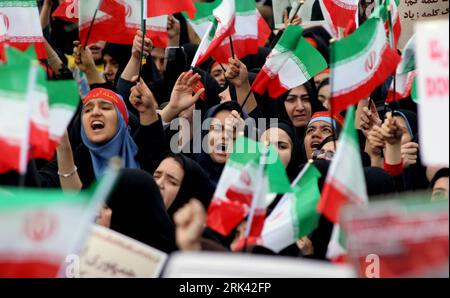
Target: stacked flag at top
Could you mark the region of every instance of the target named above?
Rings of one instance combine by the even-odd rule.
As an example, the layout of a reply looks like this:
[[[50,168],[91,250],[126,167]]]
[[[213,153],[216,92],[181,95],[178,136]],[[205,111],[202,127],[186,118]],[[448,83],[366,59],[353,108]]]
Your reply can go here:
[[[416,83],[415,51],[415,35],[413,35],[407,43],[403,49],[401,61],[397,68],[396,73],[396,81],[395,96],[396,100],[407,99],[410,95],[413,100],[417,100],[416,92],[414,92]],[[392,82],[388,94],[386,101],[388,103],[394,102],[394,82]]]
[[[186,12],[192,17],[195,12],[195,7],[191,0],[164,1],[156,0],[73,0],[78,2],[78,7],[79,15],[78,19],[80,31],[79,33],[81,41],[85,41],[97,8],[98,8],[94,23],[91,30],[88,43],[94,43],[100,40],[122,44],[132,44],[137,30],[142,29],[142,20],[146,19],[146,27],[147,37],[151,38],[155,47],[166,48],[168,44],[168,34],[167,29],[168,19],[168,15],[180,12]],[[61,14],[64,9],[67,9],[67,4],[61,4],[59,17],[62,18]],[[77,18],[71,18],[70,21],[77,22]]]
[[[39,17],[39,13],[36,0],[0,0],[0,59],[1,61],[2,40],[12,46],[23,51],[27,49],[32,44],[34,44],[38,59],[46,59],[45,40],[43,36]]]
[[[256,2],[252,0],[239,0],[235,2],[235,17],[234,34],[231,35],[235,52],[235,56],[239,59],[251,54],[256,54],[258,51],[258,46],[265,46],[271,33],[271,29],[259,13],[256,7]],[[200,38],[204,37],[209,33],[208,30],[212,22],[214,22],[214,10],[221,4],[223,0],[216,0],[212,2],[199,2],[195,3],[196,11],[195,18],[189,18],[186,13],[185,16],[189,23]],[[222,43],[215,48],[212,53],[212,57],[219,63],[228,63],[228,59],[232,56],[230,41],[225,38]],[[197,65],[202,63],[198,61]]]
[[[141,23],[144,9],[142,0],[75,0],[79,2],[79,19],[78,19],[80,30],[79,34],[81,41],[85,41],[97,6],[99,9],[97,13],[95,22],[92,28],[88,43],[94,43],[100,40],[122,44],[132,44],[137,31],[142,28]],[[146,36],[151,38],[154,46],[160,48],[166,48],[168,44],[168,34],[167,30],[168,16],[167,14],[146,18]]]
[[[37,61],[32,47],[24,53],[18,51],[13,48],[7,47],[7,63],[0,66],[0,74],[2,78],[0,85],[0,174],[12,170],[25,173],[28,160],[38,158],[50,160],[54,155],[56,148],[75,112],[79,102],[78,88],[75,81],[47,81],[45,73]]]

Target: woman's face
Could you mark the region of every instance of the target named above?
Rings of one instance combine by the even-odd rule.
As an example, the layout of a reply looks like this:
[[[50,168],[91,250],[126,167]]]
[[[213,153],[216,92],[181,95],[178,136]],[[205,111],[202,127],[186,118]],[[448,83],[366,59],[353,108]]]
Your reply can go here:
[[[289,136],[284,130],[277,128],[271,128],[266,130],[261,137],[261,142],[265,142],[270,144],[274,146],[277,150],[283,165],[287,168],[291,160],[293,149],[293,142]]]
[[[285,102],[285,108],[288,115],[292,123],[296,128],[305,127],[311,119],[312,113],[312,109],[308,92],[304,86],[299,86],[299,87],[292,89],[287,98]]]
[[[117,61],[113,59],[110,55],[106,54],[105,54],[103,58],[104,65],[105,69],[104,70],[104,74],[106,78],[109,82],[114,83],[117,73],[119,69],[119,65]]]
[[[320,145],[325,139],[333,134],[332,125],[324,121],[317,121],[312,124],[307,128],[306,133],[304,140],[304,144],[308,159],[312,158],[313,151],[318,149]]]
[[[170,157],[162,161],[157,169],[154,174],[154,178],[160,190],[166,209],[169,209],[172,204],[177,196],[183,181],[185,173],[183,167],[174,158]]]
[[[208,138],[208,151],[212,160],[216,163],[221,164],[225,164],[229,157],[233,143],[236,139],[236,129],[233,129],[233,131],[227,131],[226,123],[231,121],[232,118],[231,111],[224,110],[219,112],[212,120],[209,131]]]
[[[83,106],[82,117],[82,123],[84,131],[88,139],[91,143],[99,145],[104,144],[111,140],[115,135],[118,129],[118,115],[113,103],[103,99],[93,99]]]
[[[225,73],[221,66],[218,64],[217,64],[211,69],[210,73],[211,75],[217,82],[221,87],[224,87],[226,83]],[[226,70],[228,66],[227,64],[221,64],[223,65]]]
[[[318,94],[318,98],[319,100],[326,109],[329,110],[329,102],[331,94],[330,85],[325,85],[319,90]]]

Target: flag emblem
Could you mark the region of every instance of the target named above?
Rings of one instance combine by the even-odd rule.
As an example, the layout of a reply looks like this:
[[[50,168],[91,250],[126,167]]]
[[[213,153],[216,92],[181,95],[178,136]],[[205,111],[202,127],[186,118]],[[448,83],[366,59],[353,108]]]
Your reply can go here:
[[[58,226],[58,217],[43,210],[39,210],[34,212],[27,215],[25,219],[25,224],[24,231],[27,238],[33,242],[43,242],[49,239],[56,234]]]

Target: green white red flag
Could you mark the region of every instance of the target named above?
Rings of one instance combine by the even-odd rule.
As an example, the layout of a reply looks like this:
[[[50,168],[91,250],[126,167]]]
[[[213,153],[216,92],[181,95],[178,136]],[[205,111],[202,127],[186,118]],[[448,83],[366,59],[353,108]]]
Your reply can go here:
[[[331,26],[335,32],[339,32],[339,28],[346,28],[350,21],[354,21],[357,13],[358,9],[359,0],[320,0],[320,5],[324,18]]]
[[[194,18],[195,13],[196,9],[194,5],[193,0],[168,0],[164,1],[158,0],[147,0],[147,17],[156,17],[164,15],[169,15],[181,12],[185,12],[190,16],[188,17]]]
[[[332,104],[334,113],[337,114],[346,109],[348,106],[356,104],[361,100],[369,96],[371,92],[385,81],[390,76],[395,72],[397,66],[401,59],[397,51],[389,46],[384,27],[382,21],[377,18],[370,18],[359,27],[355,32],[348,36],[331,44],[330,70],[332,81],[332,96],[330,104]]]
[[[34,44],[37,56],[40,59],[46,59],[47,55],[45,49],[45,41],[42,32],[37,4],[35,0],[0,0],[0,13],[3,17],[7,32],[6,33],[7,38],[6,40],[8,44],[24,52],[30,45]]]
[[[0,15],[0,61],[6,61],[5,47],[6,45],[7,35],[6,20],[3,15]]]
[[[258,244],[278,253],[285,248],[301,239],[303,237],[310,234],[318,226],[320,215],[317,211],[317,205],[320,199],[320,191],[318,183],[321,176],[320,172],[312,164],[308,163],[305,168],[293,184],[293,193],[286,194],[280,201],[270,215],[266,218],[261,237]]]
[[[79,33],[80,41],[84,44],[88,35],[91,25],[95,15],[95,19],[91,30],[87,44],[91,44],[100,41],[109,41],[116,38],[122,32],[125,27],[125,8],[121,3],[115,0],[79,0]],[[98,8],[97,14],[94,14]]]
[[[124,27],[119,29],[120,33],[108,39],[110,42],[122,44],[132,44],[137,31],[141,29],[142,12],[142,0],[114,0],[123,5],[123,9],[126,11],[125,16]],[[156,17],[146,18],[146,36],[151,38],[154,47],[159,48],[166,48],[168,44],[168,33],[167,29],[168,17],[167,15],[162,15]],[[118,23],[123,24],[123,21]]]
[[[31,106],[33,99],[33,89],[36,83],[38,68],[39,66],[35,63],[26,63],[21,65],[5,65],[0,67],[0,72],[2,79],[0,82],[0,173],[4,173],[9,171],[14,170],[22,174],[26,172],[30,131],[30,120]]]
[[[401,58],[401,62],[399,64],[396,71],[396,86],[395,90],[396,92],[395,96],[396,100],[399,100],[407,98],[411,95],[416,74],[415,59],[415,35],[413,35],[404,47]],[[392,83],[390,87],[386,101],[388,103],[394,102],[394,83]]]
[[[81,250],[89,233],[91,225],[102,205],[109,195],[117,180],[119,170],[109,170],[94,189],[79,193],[65,193],[60,190],[48,190],[8,188],[0,190],[0,244],[0,278],[43,278],[72,277],[64,275],[64,265],[69,254],[78,254]]]
[[[327,68],[327,63],[323,57],[302,35],[303,30],[300,26],[289,25],[285,31],[277,44],[268,57],[263,69],[259,73],[253,84],[252,89],[255,92],[262,95],[267,90],[271,98],[277,98],[289,90],[299,86],[310,80],[314,76]]]
[[[322,192],[322,197],[317,207],[319,212],[322,214],[335,225],[328,251],[328,257],[333,260],[338,260],[342,255],[345,250],[344,239],[340,231],[339,220],[341,208],[346,204],[350,204],[363,205],[368,204],[368,198],[364,171],[361,159],[358,135],[355,125],[355,107],[353,106],[348,109],[344,128],[340,138],[336,154],[332,160]]]
[[[256,2],[252,0],[240,0],[236,2],[236,11],[235,32],[232,36],[234,47],[236,57],[240,59],[250,54],[257,54],[259,46],[265,46],[271,33],[271,29],[256,8]],[[204,37],[211,22],[209,18],[213,15],[213,10],[219,6],[222,0],[216,0],[212,2],[199,2],[195,3],[197,10],[195,18],[191,19],[186,16],[189,23],[200,38]],[[232,56],[229,39],[225,39],[212,55],[215,60],[220,63],[228,63],[228,59]]]
[[[224,40],[235,33],[236,7],[235,0],[223,0],[213,11],[213,17],[207,31],[200,44],[191,66],[195,67],[206,61],[220,47]],[[231,57],[227,57],[227,59]]]
[[[263,198],[269,193],[285,193],[290,191],[290,185],[284,168],[278,157],[278,153],[273,148],[269,148],[266,167],[264,169],[264,177],[260,180],[259,173],[259,168],[262,152],[265,152],[262,144],[255,142],[244,137],[237,139],[234,149],[224,169],[208,211],[207,224],[210,228],[223,235],[226,236],[244,220],[249,214],[255,196],[258,201],[255,207],[253,222],[253,235],[258,238],[261,231],[265,216],[265,208],[271,203]]]
[[[78,0],[63,0],[57,8],[52,14],[52,18],[57,18],[67,22],[74,23],[78,23]]]

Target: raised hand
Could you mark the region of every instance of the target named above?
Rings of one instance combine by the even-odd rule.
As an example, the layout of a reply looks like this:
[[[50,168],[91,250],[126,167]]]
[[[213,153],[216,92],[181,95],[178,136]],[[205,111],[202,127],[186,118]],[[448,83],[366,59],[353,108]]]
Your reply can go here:
[[[138,59],[140,58],[140,55],[142,51],[142,44],[143,32],[140,30],[138,30],[134,38],[132,49],[132,54],[133,58]],[[153,44],[150,38],[145,37],[144,42],[144,56],[150,56],[151,51],[153,47]]]
[[[391,112],[389,112],[388,114],[387,112],[387,117],[382,126],[382,130],[381,131],[384,138],[387,144],[394,145],[400,144],[403,133],[403,131],[399,125],[396,119],[393,117]]]
[[[197,199],[193,199],[177,212],[174,216],[174,221],[176,225],[176,241],[179,248],[184,251],[197,251],[201,250],[201,239],[205,224],[206,218],[206,213],[202,205]]]
[[[87,73],[87,72],[96,70],[97,72],[94,60],[91,52],[89,48],[86,47],[86,48],[81,45],[80,41],[74,41],[73,44],[74,45],[73,54],[75,59],[75,63],[80,70]]]
[[[158,105],[155,98],[153,94],[141,77],[140,82],[138,82],[135,86],[131,88],[130,102],[137,111],[142,114],[151,111],[155,111]]]
[[[402,155],[404,168],[407,168],[417,163],[418,156],[419,144],[418,144],[414,142],[409,142],[401,146],[401,153]]]
[[[238,88],[243,86],[245,84],[249,84],[248,75],[248,71],[246,65],[242,63],[239,59],[235,59],[231,58],[229,60],[229,66],[226,71],[225,76],[228,81]]]
[[[171,96],[169,104],[170,108],[177,111],[179,113],[195,104],[206,89],[202,88],[194,94],[197,84],[200,82],[201,78],[200,74],[194,74],[192,70],[187,72],[182,73],[175,84]]]

